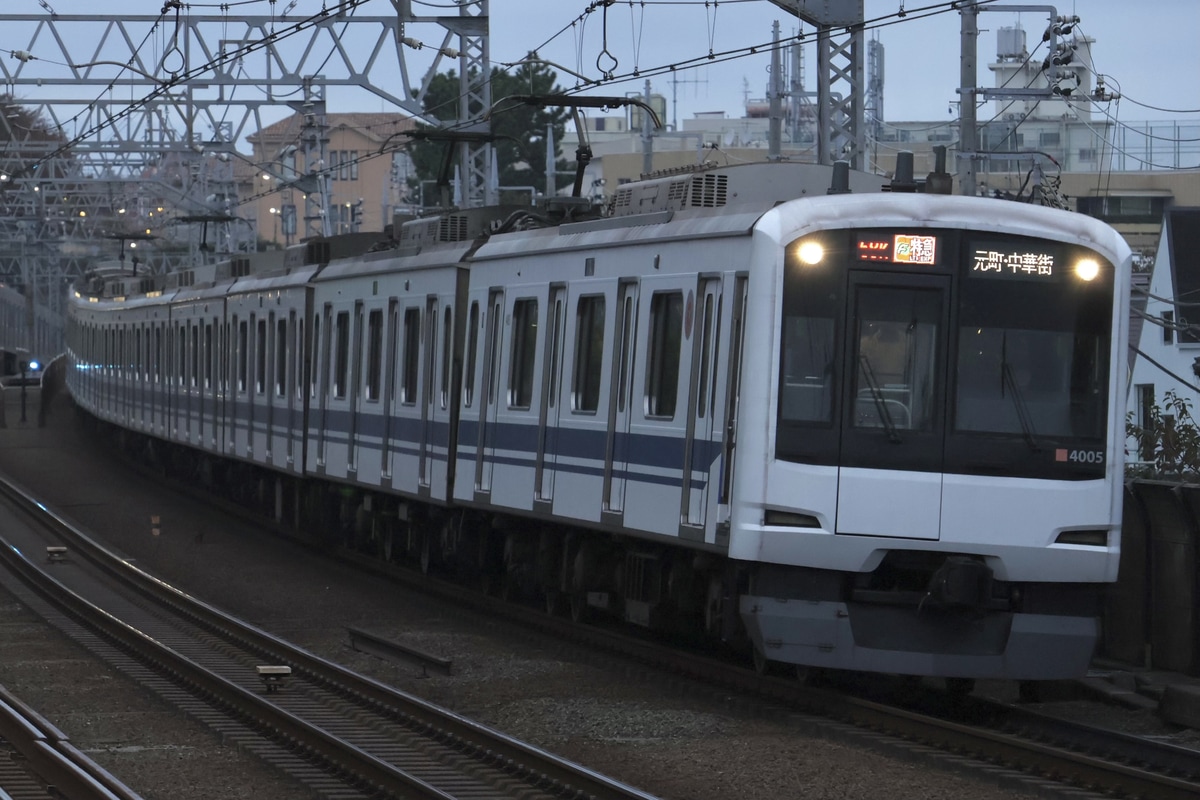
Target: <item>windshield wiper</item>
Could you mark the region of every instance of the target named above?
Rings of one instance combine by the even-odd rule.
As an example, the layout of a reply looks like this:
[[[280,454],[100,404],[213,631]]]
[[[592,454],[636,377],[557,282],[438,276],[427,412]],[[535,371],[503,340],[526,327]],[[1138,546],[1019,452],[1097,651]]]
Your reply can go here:
[[[1001,395],[1004,396],[1004,386],[1008,386],[1024,439],[1032,452],[1038,452],[1040,449],[1035,430],[1026,405],[1021,395],[1011,367],[1006,357],[1006,333],[1002,341],[1001,374],[1002,378],[1001,389]]]
[[[899,434],[898,429],[888,410],[886,401],[881,391],[878,387],[868,356],[860,353],[860,368],[875,405],[880,420],[887,434],[888,441],[899,444],[902,440]]]

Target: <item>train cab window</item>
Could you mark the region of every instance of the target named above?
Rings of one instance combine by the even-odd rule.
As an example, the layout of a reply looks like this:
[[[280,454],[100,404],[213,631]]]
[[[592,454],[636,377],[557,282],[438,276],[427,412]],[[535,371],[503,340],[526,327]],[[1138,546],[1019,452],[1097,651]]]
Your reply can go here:
[[[605,327],[605,299],[603,295],[579,297],[576,316],[576,335],[572,395],[573,411],[592,413],[597,412],[600,393]]]
[[[418,392],[420,342],[420,310],[414,307],[405,310],[404,317],[403,369],[402,374],[400,398],[401,402],[408,405],[416,404]]]
[[[287,347],[288,343],[287,328],[287,320],[279,319],[276,324],[275,341],[275,396],[281,398],[286,396],[287,384]]]
[[[676,410],[682,337],[683,303],[682,292],[661,292],[652,294],[650,310],[649,350],[646,371],[646,416],[666,419],[673,418]]]
[[[466,407],[471,407],[474,399],[475,383],[475,373],[477,358],[478,337],[480,325],[480,315],[479,304],[476,300],[471,305],[468,324],[468,342],[466,362],[466,371],[463,392],[464,398],[463,402]]]
[[[965,282],[959,319],[955,405],[955,431],[976,433],[1007,434],[1034,442],[1044,437],[1100,440],[1104,437],[1109,345],[1108,321],[1111,313],[1112,294],[1111,279],[1079,286],[1070,281],[1038,283],[979,279]]]
[[[834,398],[839,376],[837,353],[837,327],[836,316],[841,310],[842,276],[838,271],[795,266],[785,282],[782,336],[779,416],[781,421],[806,425],[830,426],[833,422]]]
[[[379,400],[380,394],[382,368],[383,312],[380,308],[369,312],[367,323],[367,339],[365,397],[369,402]]]
[[[510,408],[526,409],[530,407],[533,390],[533,375],[536,352],[537,315],[538,311],[536,299],[521,299],[514,302],[512,317],[511,362],[509,375],[508,404]]]
[[[886,427],[898,430],[928,430],[932,428],[936,378],[939,360],[938,344],[940,337],[939,323],[942,305],[941,295],[934,291],[895,287],[861,287],[858,292],[856,351],[857,368],[853,378],[854,415],[850,421],[854,427]]]
[[[255,392],[260,395],[265,394],[266,380],[267,320],[259,319],[255,331]]]
[[[338,399],[345,399],[348,380],[349,358],[349,334],[350,316],[348,311],[338,313],[335,319],[336,338],[334,359],[333,380],[334,397]]]

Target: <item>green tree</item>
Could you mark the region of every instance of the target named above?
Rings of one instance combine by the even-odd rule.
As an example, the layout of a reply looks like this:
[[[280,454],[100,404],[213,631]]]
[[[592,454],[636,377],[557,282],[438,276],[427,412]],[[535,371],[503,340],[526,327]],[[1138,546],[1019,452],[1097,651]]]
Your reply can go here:
[[[0,113],[4,114],[0,122],[0,143],[4,144],[2,166],[5,176],[12,177],[48,179],[61,177],[61,166],[45,161],[46,157],[60,148],[66,140],[63,134],[48,121],[32,110],[22,105],[9,93],[0,94]],[[37,175],[33,175],[33,165],[41,161],[42,165]]]
[[[541,190],[545,187],[546,144],[545,139],[547,125],[551,126],[555,143],[555,172],[566,173],[573,169],[573,162],[557,158],[571,111],[560,107],[539,107],[505,99],[515,96],[561,94],[564,90],[556,84],[557,74],[543,64],[525,63],[511,74],[498,68],[492,69],[491,88],[493,103],[491,122],[500,186],[534,186]],[[435,76],[422,103],[428,115],[450,123],[458,119],[460,90],[457,72],[449,71]],[[418,180],[436,180],[450,143],[431,138],[417,140],[410,151],[416,170]],[[557,174],[555,184],[558,189],[570,185],[574,178],[569,174]],[[487,109],[473,108],[468,111],[474,117],[481,117]],[[433,133],[436,129],[420,125],[421,130]]]
[[[1148,462],[1130,466],[1129,472],[1131,477],[1187,477],[1193,479],[1200,474],[1200,429],[1191,413],[1192,401],[1181,397],[1172,390],[1165,393],[1163,408],[1156,403],[1149,409],[1146,427],[1135,424],[1132,412],[1126,418],[1126,433],[1137,442],[1139,452]]]

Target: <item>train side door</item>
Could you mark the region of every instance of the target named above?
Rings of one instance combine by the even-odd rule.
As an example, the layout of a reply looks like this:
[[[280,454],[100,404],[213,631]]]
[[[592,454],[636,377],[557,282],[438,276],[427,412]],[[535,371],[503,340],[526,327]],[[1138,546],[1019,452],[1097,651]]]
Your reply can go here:
[[[566,321],[566,286],[556,284],[551,287],[545,350],[547,354],[547,366],[542,375],[542,399],[539,416],[539,432],[535,472],[535,503],[552,503],[554,486],[557,446],[557,436],[560,413],[559,402],[563,358],[562,353]]]
[[[843,534],[864,534],[938,540],[940,524],[942,455],[945,424],[945,378],[950,282],[945,276],[877,273],[851,271],[849,281],[845,374],[836,532]]]
[[[435,423],[437,396],[435,378],[435,368],[438,363],[438,301],[436,296],[431,296],[426,299],[423,332],[424,341],[421,383],[422,405],[421,430],[420,430],[418,482],[422,492],[428,492],[431,482],[432,460],[430,456],[432,427]]]
[[[691,398],[684,454],[683,487],[683,521],[686,526],[704,527],[707,502],[710,489],[709,475],[712,462],[718,452],[714,438],[716,410],[716,365],[718,361],[721,323],[722,287],[720,278],[701,279],[694,310],[691,382]],[[685,312],[685,327],[689,315]]]
[[[604,500],[603,511],[610,514],[623,515],[624,499],[631,445],[629,438],[630,424],[633,414],[631,396],[637,321],[638,283],[632,281],[621,283],[618,293],[617,321],[610,395],[609,426],[604,477]]]
[[[326,432],[328,423],[327,414],[330,375],[331,331],[333,318],[332,305],[326,304],[322,319],[317,320],[318,327],[314,330],[314,371],[315,378],[314,387],[315,391],[313,399],[317,403],[315,424],[314,426],[317,437],[316,468],[323,473],[326,461]]]
[[[503,332],[504,290],[494,289],[489,292],[489,300],[483,358],[483,385],[481,389],[482,398],[476,466],[476,493],[490,494],[495,446],[497,415],[500,398],[500,349]]]
[[[353,327],[350,352],[347,366],[351,372],[347,388],[349,419],[347,467],[347,473],[352,476],[356,474],[358,469],[359,429],[360,428],[363,344],[363,328],[364,316],[363,303],[359,300],[354,306],[352,321]]]
[[[726,390],[724,398],[724,432],[722,440],[719,492],[717,502],[718,516],[717,523],[719,527],[729,522],[731,491],[736,460],[735,455],[740,394],[740,382],[746,300],[746,275],[738,275],[735,280],[729,332],[729,355],[726,377]]]
[[[381,408],[383,412],[381,441],[380,445],[381,461],[381,477],[390,481],[392,474],[393,421],[395,416],[395,409],[397,365],[401,350],[397,346],[397,338],[399,327],[398,302],[396,298],[389,298],[386,321],[387,329],[381,353],[383,371]]]

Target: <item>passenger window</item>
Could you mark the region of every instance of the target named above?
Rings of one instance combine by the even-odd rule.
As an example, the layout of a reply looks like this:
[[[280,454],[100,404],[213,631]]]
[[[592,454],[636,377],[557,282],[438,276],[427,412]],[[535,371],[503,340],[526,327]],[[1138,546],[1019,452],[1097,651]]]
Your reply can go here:
[[[512,316],[511,361],[509,380],[508,404],[510,408],[529,408],[532,396],[534,361],[536,354],[537,312],[537,299],[524,299],[515,301]]]
[[[381,381],[383,330],[383,311],[378,309],[369,312],[368,319],[367,364],[365,394],[368,401],[379,400]]]
[[[255,350],[256,354],[255,383],[256,393],[260,395],[265,394],[267,339],[267,320],[260,319],[257,324]]]
[[[349,312],[339,312],[335,318],[336,338],[336,343],[334,367],[334,398],[341,399],[346,397],[347,376],[349,365],[349,327],[350,317]]]
[[[600,392],[602,362],[603,358],[605,299],[602,295],[580,297],[578,302],[576,320],[575,364],[573,376],[572,394],[573,410],[577,412],[593,412],[597,411]]]
[[[442,337],[441,380],[440,393],[440,401],[442,409],[446,409],[449,401],[450,375],[451,369],[451,357],[452,313],[451,308],[448,304],[444,310],[444,315]]]
[[[237,389],[240,393],[247,391],[249,375],[248,370],[248,323],[243,321],[238,324],[238,339],[237,343],[238,355],[238,366]]]
[[[464,404],[467,408],[472,406],[475,388],[475,370],[476,366],[480,312],[478,301],[471,304],[468,326],[468,342],[466,364],[466,371],[464,383]]]
[[[275,396],[280,397],[286,396],[287,380],[287,347],[288,343],[287,330],[287,320],[281,319],[276,323],[275,343],[276,347],[275,360]]]
[[[647,416],[669,419],[674,418],[677,402],[679,369],[682,339],[683,299],[682,292],[654,293],[651,299],[649,345],[646,378],[646,402]]]
[[[416,404],[418,387],[420,343],[420,310],[416,308],[410,308],[405,311],[404,318],[404,357],[400,398],[402,403],[409,405]]]

